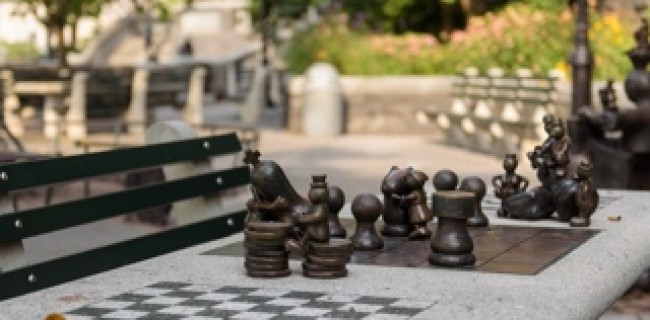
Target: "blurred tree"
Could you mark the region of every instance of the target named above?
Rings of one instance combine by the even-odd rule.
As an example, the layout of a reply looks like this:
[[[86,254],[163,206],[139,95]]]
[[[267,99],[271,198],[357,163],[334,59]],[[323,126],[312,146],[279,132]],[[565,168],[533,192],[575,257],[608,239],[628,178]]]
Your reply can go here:
[[[104,2],[103,0],[15,0],[19,5],[16,13],[22,14],[31,13],[40,23],[44,25],[48,32],[48,48],[53,48],[56,53],[56,57],[59,65],[64,67],[68,65],[67,58],[67,52],[75,46],[76,38],[76,26],[80,18],[87,16],[97,16],[99,13]],[[66,42],[65,31],[68,27],[72,29],[70,34],[72,36]]]

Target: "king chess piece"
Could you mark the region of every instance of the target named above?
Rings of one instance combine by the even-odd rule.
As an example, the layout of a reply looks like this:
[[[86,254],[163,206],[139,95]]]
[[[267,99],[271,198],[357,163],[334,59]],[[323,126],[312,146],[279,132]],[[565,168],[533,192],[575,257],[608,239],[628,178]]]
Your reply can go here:
[[[449,267],[455,267],[471,265],[475,264],[475,257],[472,252],[473,250],[473,241],[469,234],[466,223],[468,218],[472,217],[475,213],[475,204],[476,202],[474,193],[463,191],[439,191],[432,194],[432,210],[438,218],[437,228],[431,242],[431,253],[429,257],[429,262],[434,265]]]
[[[484,181],[478,177],[467,177],[460,182],[459,190],[471,192],[475,195],[475,201],[476,199],[474,215],[470,217],[467,221],[467,225],[471,227],[486,227],[489,225],[489,221],[487,217],[483,212],[482,207],[482,201],[486,193],[486,185]]]
[[[328,225],[329,223],[330,236],[333,238],[346,238],[346,229],[342,226],[338,216],[340,211],[345,203],[345,196],[341,188],[334,186],[329,186],[329,199],[328,203],[329,215]]]
[[[383,240],[376,231],[375,224],[381,213],[382,209],[382,205],[380,201],[376,196],[369,194],[359,194],[353,200],[351,206],[351,210],[356,222],[356,228],[354,233],[351,238],[352,243],[355,250],[365,251],[378,250],[382,248],[384,244]]]

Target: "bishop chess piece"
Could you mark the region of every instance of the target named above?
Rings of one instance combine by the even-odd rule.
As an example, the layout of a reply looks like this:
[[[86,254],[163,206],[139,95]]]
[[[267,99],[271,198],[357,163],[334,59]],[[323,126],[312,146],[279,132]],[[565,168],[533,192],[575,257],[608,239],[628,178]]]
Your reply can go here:
[[[383,249],[383,239],[380,237],[375,228],[375,223],[378,219],[382,210],[382,205],[380,201],[376,196],[369,194],[360,194],[353,199],[351,206],[351,210],[356,222],[356,229],[351,238],[352,243],[355,250],[366,251]]]
[[[341,224],[339,218],[339,213],[343,206],[345,202],[345,196],[341,188],[334,186],[329,186],[329,191],[328,210],[329,208],[328,223],[329,227],[330,237],[335,238],[346,238],[346,232],[345,228]]]
[[[461,183],[459,189],[460,190],[471,192],[475,195],[475,201],[476,199],[474,215],[467,220],[467,225],[471,227],[486,227],[489,225],[489,221],[487,217],[483,212],[481,203],[486,193],[486,186],[485,182],[481,179],[477,177],[466,177]]]
[[[456,190],[458,183],[458,177],[456,173],[451,170],[445,169],[439,171],[435,173],[432,183],[436,191],[449,191]]]
[[[590,224],[590,218],[593,214],[598,206],[599,198],[596,188],[591,178],[591,173],[594,166],[588,161],[583,161],[578,164],[576,181],[578,183],[576,195],[576,202],[578,209],[578,215],[571,218],[570,225],[574,227],[588,227]]]
[[[475,257],[472,252],[473,250],[473,241],[469,234],[466,223],[468,218],[474,216],[475,210],[476,197],[473,193],[464,191],[440,191],[432,194],[432,210],[438,218],[437,229],[431,241],[431,246],[432,252],[429,257],[429,262],[434,265],[450,267],[456,267],[475,264]]]

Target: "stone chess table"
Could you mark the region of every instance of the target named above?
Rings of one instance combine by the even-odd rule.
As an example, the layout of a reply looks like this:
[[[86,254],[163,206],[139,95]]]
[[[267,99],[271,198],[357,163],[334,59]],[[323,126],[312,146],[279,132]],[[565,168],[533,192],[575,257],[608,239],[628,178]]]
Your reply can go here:
[[[360,258],[348,265],[349,277],[324,281],[301,276],[300,260],[290,260],[292,275],[286,278],[268,279],[249,278],[245,274],[243,257],[236,253],[236,244],[244,239],[242,233],[19,297],[0,302],[0,319],[41,319],[49,313],[63,313],[70,319],[336,319],[595,319],[629,288],[650,263],[650,192],[601,191],[602,202],[588,229],[570,229],[567,224],[551,220],[531,222],[497,218],[494,210],[498,202],[487,196],[483,205],[492,225],[491,229],[473,231],[477,247],[475,252],[480,261],[475,268],[451,269],[432,267],[408,259],[409,246],[419,247],[406,241],[394,240],[394,248],[405,246],[396,253],[405,255],[405,259],[393,258],[388,260],[402,263],[381,263],[379,256]],[[533,265],[536,258],[544,263],[535,267],[512,270],[498,270],[481,268],[500,256],[508,257],[506,264]],[[500,249],[495,253],[479,240],[489,236],[502,239],[509,249]],[[519,236],[521,245],[536,238],[534,245],[524,246],[526,254],[512,254],[518,244],[511,240]],[[344,208],[341,215],[344,220],[352,218],[348,208]],[[545,247],[559,248],[549,259]],[[609,216],[622,216],[620,221],[609,220]]]

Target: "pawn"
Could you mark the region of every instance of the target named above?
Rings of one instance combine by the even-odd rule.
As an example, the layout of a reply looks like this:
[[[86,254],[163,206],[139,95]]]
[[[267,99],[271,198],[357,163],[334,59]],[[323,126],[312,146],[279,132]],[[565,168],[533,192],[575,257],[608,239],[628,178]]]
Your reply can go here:
[[[340,238],[344,239],[346,236],[346,232],[345,228],[341,224],[338,215],[343,206],[345,202],[345,196],[343,192],[339,187],[335,186],[329,186],[329,194],[328,207],[329,211],[328,220],[328,224],[331,238]]]
[[[471,227],[486,227],[489,225],[489,221],[487,217],[483,212],[481,204],[484,197],[486,193],[486,186],[485,182],[481,179],[477,177],[466,177],[461,183],[459,189],[460,190],[472,192],[475,196],[476,201],[474,215],[467,220],[467,225]]]
[[[383,209],[381,202],[377,197],[371,194],[359,194],[353,200],[351,206],[351,210],[356,222],[356,229],[351,238],[352,243],[355,250],[366,251],[383,249],[383,239],[380,237],[375,228],[375,223],[378,219]]]
[[[449,191],[456,190],[458,183],[458,176],[453,170],[444,169],[435,173],[433,178],[432,183],[436,191]]]

